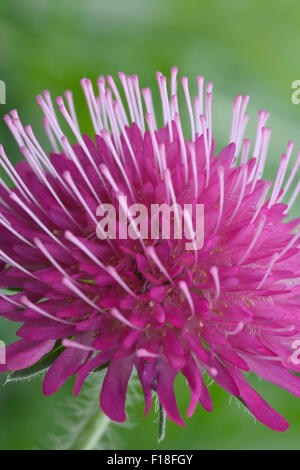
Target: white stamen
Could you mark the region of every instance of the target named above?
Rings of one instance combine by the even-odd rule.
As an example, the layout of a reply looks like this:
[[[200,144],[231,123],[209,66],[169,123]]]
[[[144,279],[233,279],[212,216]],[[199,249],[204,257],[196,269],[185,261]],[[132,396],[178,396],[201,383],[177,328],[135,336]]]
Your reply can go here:
[[[171,77],[170,84],[171,96],[176,95],[177,93],[177,82],[178,66],[177,68],[176,66],[171,68]]]
[[[137,330],[141,330],[143,329],[135,325],[131,322],[116,308],[112,308],[110,311],[111,315],[118,319],[119,321],[133,329]]]
[[[235,143],[237,138],[238,125],[240,109],[242,100],[242,96],[238,94],[235,99],[233,105],[233,111],[232,124],[230,138],[230,143],[233,142]]]
[[[43,124],[47,135],[51,145],[54,152],[54,153],[58,154],[59,153],[59,149],[55,139],[55,137],[52,131],[52,129],[46,116],[44,116],[43,119]]]
[[[130,295],[137,299],[138,297],[127,285],[117,272],[116,269],[112,266],[107,266],[105,269],[113,279],[115,279],[118,284]]]
[[[212,105],[212,93],[206,93],[206,114],[205,116],[207,125],[208,135],[208,142],[209,154],[211,153],[212,143],[212,109],[211,111]]]
[[[48,170],[62,185],[69,193],[69,190],[63,179],[52,164],[51,161],[39,143],[34,134],[32,129],[29,125],[24,127],[27,134],[31,140],[34,146],[35,146],[36,154],[39,159],[45,166]],[[30,142],[26,140],[26,142],[28,142],[29,143]]]
[[[244,322],[242,321],[240,321],[234,330],[230,331],[226,331],[226,336],[229,335],[235,335],[239,333],[239,332],[243,330],[244,326]]]
[[[91,191],[95,198],[99,204],[101,203],[100,199],[96,191],[92,185],[85,172],[77,156],[69,142],[66,136],[63,136],[61,140],[62,145],[66,154],[70,157],[80,173],[82,177]],[[70,189],[67,185],[68,191],[70,193]]]
[[[173,184],[172,182],[171,173],[169,169],[167,169],[164,174],[165,176],[165,181],[167,189],[168,190],[171,197],[172,202],[174,206],[175,219],[177,231],[179,232],[180,230],[181,224],[181,220],[177,204],[176,197]]]
[[[102,116],[103,126],[105,129],[109,129],[108,119],[106,106],[105,101],[105,92],[106,94],[105,80],[103,76],[100,76],[97,81],[98,88],[99,92],[99,96],[98,101],[97,100],[99,110],[102,112]]]
[[[198,95],[194,100],[194,109],[196,125],[196,131],[198,135],[202,135],[203,131],[200,119],[200,115],[203,115],[203,90],[204,78],[201,76],[197,76],[198,90]]]
[[[89,206],[80,192],[73,180],[70,172],[66,170],[63,174],[64,177],[67,182],[74,193],[74,194],[81,204],[85,210],[89,215],[97,227],[98,222],[94,214],[91,210]]]
[[[174,117],[176,113],[179,114],[178,101],[178,99],[176,95],[172,95],[171,98],[172,117],[172,120],[174,120]]]
[[[187,107],[190,121],[191,129],[191,133],[193,143],[195,140],[195,124],[192,106],[191,101],[188,84],[188,79],[187,77],[183,77],[182,76],[181,81],[184,91]]]
[[[286,211],[284,212],[287,213],[291,210],[291,209],[297,198],[300,191],[300,180],[299,180],[297,185],[288,202]]]
[[[95,133],[98,134],[103,127],[102,121],[99,109],[96,101],[91,82],[85,78],[80,81],[86,100],[91,118]],[[77,120],[74,120],[74,117],[70,111],[72,121],[79,132]]]
[[[188,180],[188,165],[186,148],[185,144],[185,140],[184,138],[180,120],[180,117],[178,113],[175,113],[174,118],[174,119],[179,137],[180,146],[181,154],[181,160],[184,166],[185,174],[185,184],[187,184]]]
[[[181,289],[184,294],[189,305],[193,316],[194,314],[195,316],[195,309],[193,301],[188,287],[185,281],[180,281],[179,284],[180,289]]]
[[[43,316],[62,324],[71,325],[76,326],[72,322],[62,319],[51,314],[42,309],[38,306],[32,303],[26,296],[22,296],[21,299],[21,301],[26,307],[31,309],[35,311]]]
[[[244,139],[243,141],[242,154],[241,161],[241,165],[246,164],[248,160],[248,158],[250,147],[250,143],[251,143],[249,139]]]
[[[234,166],[239,156],[239,155],[241,143],[244,133],[249,117],[245,112],[249,101],[249,95],[246,95],[242,97],[242,98],[240,114],[237,125],[236,135],[236,139],[235,141],[236,145],[236,149],[234,161]]]
[[[13,305],[14,305],[19,308],[22,308],[23,310],[24,306],[20,303],[19,303],[12,299],[13,295],[6,295],[1,292],[0,293],[0,298],[1,298],[10,303]]]
[[[134,192],[129,180],[127,173],[123,166],[121,161],[117,153],[111,140],[109,132],[107,130],[103,129],[101,133],[101,134],[105,141],[114,158],[115,161],[124,179],[129,191],[134,202],[135,199]]]
[[[90,162],[95,170],[101,181],[102,181],[102,176],[101,176],[96,164],[87,147],[81,135],[78,131],[65,106],[62,97],[58,97],[57,99],[57,103],[61,112],[63,116],[66,120],[70,127],[79,144],[80,144],[87,156]],[[64,136],[62,134],[60,138]]]
[[[87,79],[87,88],[90,98],[93,109],[94,109],[95,117],[97,125],[98,133],[104,128],[101,116],[99,103],[94,93],[93,87],[92,83],[90,79]],[[101,102],[101,97],[100,99],[100,104]]]
[[[236,215],[237,214],[243,200],[247,184],[248,171],[248,167],[246,166],[245,166],[241,168],[240,172],[242,179],[242,185],[240,189],[240,191],[239,198],[233,213],[228,222],[229,223],[231,223],[234,219]]]
[[[117,87],[113,78],[109,75],[105,77],[114,94],[120,110],[124,121],[127,126],[129,125],[126,113]]]
[[[62,284],[67,287],[72,291],[79,297],[89,305],[93,308],[103,313],[106,312],[102,309],[91,300],[75,285],[73,283],[69,278],[65,278],[65,276],[62,280]]]
[[[261,150],[260,154],[255,164],[255,175],[252,170],[249,180],[250,181],[254,178],[251,190],[252,193],[254,189],[258,180],[262,177],[264,169],[267,154],[269,142],[271,134],[271,129],[269,128],[263,127],[261,131],[262,135],[262,139]]]
[[[126,76],[126,79],[130,97],[133,108],[133,112],[135,117],[135,121],[139,128],[141,129],[140,117],[139,114],[138,107],[135,94],[134,91],[133,85],[132,78],[131,76]]]
[[[283,362],[285,360],[281,357],[275,356],[256,356],[260,359],[263,360]]]
[[[157,128],[156,118],[154,109],[153,104],[151,91],[149,88],[145,88],[141,90],[144,100],[146,108],[148,114],[150,114],[152,119],[153,125],[154,130],[158,129]]]
[[[135,122],[134,112],[133,107],[131,100],[127,83],[126,76],[123,72],[119,72],[119,78],[122,84],[127,102],[131,120],[132,123]]]
[[[89,346],[84,345],[78,342],[73,340],[63,339],[62,342],[62,346],[66,347],[70,347],[76,349],[93,352],[97,350],[96,349]]]
[[[259,289],[263,286],[267,279],[274,266],[279,258],[279,254],[277,253],[275,253],[272,257],[265,273],[265,274],[262,279],[258,286],[256,287],[257,291]]]
[[[163,99],[164,107],[166,111],[167,120],[169,132],[170,142],[174,141],[173,140],[173,133],[171,119],[171,114],[170,109],[168,96],[167,89],[167,84],[166,77],[164,76],[161,77],[162,95]]]
[[[99,167],[101,172],[107,179],[112,188],[116,193],[119,192],[119,189],[114,178],[113,178],[109,169],[105,164],[101,163]]]
[[[224,202],[224,168],[221,166],[219,166],[217,170],[218,171],[219,183],[219,213],[217,222],[216,226],[214,230],[214,233],[217,233],[218,230],[221,222],[223,212]]]
[[[43,93],[43,95],[45,99],[54,121],[55,121],[57,128],[59,128],[58,120],[55,112],[51,96],[50,92],[48,90],[44,90]]]
[[[295,175],[296,174],[300,164],[300,149],[299,149],[295,163],[291,171],[290,175],[286,184],[283,190],[283,192],[278,201],[280,203],[288,191],[294,179]]]
[[[196,159],[195,148],[194,144],[190,142],[188,145],[191,157],[192,165],[193,176],[194,182],[194,193],[195,199],[198,199],[198,175]]]
[[[10,222],[7,221],[3,215],[3,214],[0,213],[0,224],[1,224],[8,230],[18,238],[29,246],[34,247],[34,246],[30,241],[25,238],[16,230],[11,226]]]
[[[86,247],[80,240],[69,231],[65,231],[65,238],[71,242],[76,246],[82,250],[95,264],[104,270],[106,270],[106,266]]]
[[[208,145],[207,127],[205,116],[201,115],[200,116],[200,120],[203,132],[204,144],[205,151],[206,165],[206,180],[205,187],[208,187],[210,174],[210,154]]]
[[[145,125],[143,108],[142,103],[140,90],[138,76],[134,74],[133,76],[132,74],[132,80],[134,88],[138,106],[139,114],[139,118],[140,126],[142,134],[146,133],[145,132]]]
[[[276,202],[277,197],[281,187],[282,182],[288,161],[287,156],[286,154],[282,154],[281,158],[274,185],[270,200],[267,208],[271,208]]]
[[[129,209],[126,199],[127,198],[121,197],[122,195],[118,190],[117,194],[119,202],[120,205],[125,215],[126,213],[128,218],[130,222],[130,226],[134,232],[142,247],[147,257],[148,257],[148,251],[142,236],[138,228],[134,218],[132,216]]]
[[[148,248],[147,246],[147,252],[159,269],[171,283],[172,284],[174,284],[172,279],[166,269],[161,262],[158,257],[153,246],[149,246]]]
[[[24,144],[23,140],[18,131],[13,124],[11,118],[7,113],[3,118],[8,127],[15,139],[19,147],[23,145],[25,145]]]
[[[161,163],[159,150],[158,145],[155,134],[153,119],[152,115],[148,113],[147,112],[145,117],[149,130],[153,148],[154,158],[154,162],[155,160],[157,171],[158,169],[161,175],[162,173],[162,167]]]
[[[149,357],[154,358],[158,358],[159,356],[159,354],[153,353],[143,348],[141,348],[136,350],[136,356],[140,358],[145,358]]]
[[[80,133],[80,130],[76,113],[74,103],[72,91],[68,90],[64,94],[67,101],[71,117],[77,128]]]
[[[54,258],[49,252],[42,242],[41,241],[41,240],[36,237],[34,237],[34,241],[36,245],[38,248],[50,262],[62,275],[63,276],[70,279],[72,282],[73,280],[70,276]]]
[[[262,231],[264,227],[266,221],[266,217],[263,215],[257,227],[255,227],[254,231],[254,235],[252,240],[248,248],[240,260],[238,264],[241,265],[248,257],[252,250]]]
[[[188,234],[192,242],[193,246],[194,257],[195,257],[193,270],[194,269],[195,269],[197,265],[198,259],[198,249],[196,239],[196,233],[193,228],[192,218],[190,212],[184,208],[183,212],[184,220],[187,227],[189,233]]]
[[[249,181],[252,181],[256,173],[258,163],[258,159],[260,152],[262,140],[262,136],[263,136],[262,130],[265,125],[269,115],[270,114],[266,112],[261,110],[258,113],[258,118],[257,129],[256,138],[254,146],[253,157],[254,158],[256,159],[256,163],[252,171]]]
[[[14,260],[1,250],[0,251],[0,259],[1,259],[6,263],[13,266],[27,275],[35,279],[38,279],[34,274],[26,269]]]
[[[115,102],[114,105],[114,111],[123,136],[133,162],[139,178],[141,185],[143,184],[139,166],[138,165],[136,158],[129,139],[125,128],[121,118],[119,110],[119,106],[117,102]]]
[[[156,77],[159,89],[160,94],[160,98],[162,110],[163,118],[163,126],[165,127],[168,121],[167,112],[167,110],[165,104],[164,96],[161,78],[162,78],[163,74],[160,72],[156,72]]]
[[[261,143],[262,137],[262,128],[265,127],[266,122],[269,115],[270,114],[262,110],[261,109],[258,113],[257,133],[254,147],[253,158],[258,158]]]
[[[217,300],[220,296],[220,282],[218,269],[216,266],[212,266],[210,270],[210,272],[213,278],[215,285],[215,299],[213,300]]]
[[[176,106],[174,109],[174,104],[172,98],[174,96],[177,94],[177,80],[178,68],[176,67],[172,67],[171,70],[170,90],[171,96],[171,116],[172,120],[174,119],[174,115],[177,111],[178,113],[178,106],[176,110]]]
[[[113,107],[111,90],[107,89],[105,93],[105,101],[104,101],[109,119],[110,123],[112,138],[113,136],[114,143],[120,155],[123,162],[124,164],[125,162],[125,158],[123,148],[121,143],[120,134],[117,121]]]
[[[32,165],[35,169],[38,175],[50,192],[59,205],[63,211],[71,220],[78,228],[81,228],[77,221],[76,221],[67,209],[61,200],[58,196],[57,193],[50,184],[47,178],[43,172],[40,169],[39,165],[37,165],[35,160],[30,158],[32,157],[31,156],[27,149],[28,148],[22,148],[22,152],[26,158],[30,161]]]
[[[259,214],[261,209],[265,203],[266,197],[269,190],[272,185],[272,182],[270,181],[265,181],[264,184],[264,188],[260,197],[257,203],[257,207],[255,212],[250,222],[250,224],[253,224]]]
[[[300,227],[299,227],[294,235],[290,241],[286,246],[278,255],[278,259],[282,257],[290,248],[292,248],[295,243],[296,243],[300,236]]]
[[[11,199],[19,205],[44,231],[57,243],[61,246],[68,251],[68,248],[50,231],[43,223],[23,202],[17,195],[17,194],[12,192],[10,195]]]
[[[51,111],[49,107],[46,103],[44,99],[41,95],[36,96],[36,100],[41,108],[45,115],[48,120],[49,124],[52,128],[59,142],[63,135],[62,131],[57,121],[57,119],[55,113]]]
[[[4,151],[4,149],[2,145],[0,145],[0,156],[4,159],[5,163],[0,159],[0,164],[9,177],[16,187],[27,201],[31,200],[31,199],[27,196],[31,194],[29,190],[14,168],[11,164]],[[7,164],[8,166],[5,165]]]

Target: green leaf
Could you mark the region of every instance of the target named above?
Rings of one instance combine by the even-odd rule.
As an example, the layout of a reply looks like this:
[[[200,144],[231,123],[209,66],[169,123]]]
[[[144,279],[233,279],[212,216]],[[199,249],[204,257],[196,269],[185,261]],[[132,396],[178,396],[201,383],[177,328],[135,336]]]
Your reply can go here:
[[[107,369],[109,365],[110,362],[108,360],[108,362],[98,367],[93,370],[93,373],[96,373],[101,372]]]
[[[166,413],[161,404],[160,402],[159,405],[159,419],[158,438],[158,443],[159,443],[164,440],[165,436],[166,428]]]
[[[246,404],[242,398],[237,396],[235,398],[246,408],[247,408],[248,411],[248,408]]]
[[[1,288],[0,291],[3,294],[8,296],[12,296],[23,291],[23,288],[14,288],[8,287],[6,288]]]

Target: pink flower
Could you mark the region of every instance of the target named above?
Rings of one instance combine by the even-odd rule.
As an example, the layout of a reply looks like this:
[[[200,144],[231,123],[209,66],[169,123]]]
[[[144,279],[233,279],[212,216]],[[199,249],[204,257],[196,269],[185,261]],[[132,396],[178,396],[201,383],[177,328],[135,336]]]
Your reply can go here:
[[[30,126],[23,126],[15,110],[4,118],[25,157],[14,169],[1,146],[1,164],[15,186],[11,189],[1,179],[0,226],[1,288],[19,289],[14,295],[1,294],[0,310],[3,317],[23,324],[16,334],[22,338],[7,348],[7,363],[0,371],[17,371],[32,366],[45,357],[51,364],[42,383],[45,395],[53,394],[70,376],[76,374],[75,395],[79,392],[89,373],[102,366],[107,369],[101,392],[100,407],[112,419],[120,422],[126,420],[125,409],[126,389],[134,367],[137,371],[144,392],[147,414],[155,391],[169,418],[182,426],[184,422],[178,411],[173,388],[175,377],[181,372],[186,378],[192,394],[187,414],[191,417],[199,401],[208,412],[212,409],[212,402],[203,378],[204,371],[229,393],[240,399],[257,419],[274,430],[285,431],[289,424],[261,398],[247,383],[244,373],[250,371],[300,397],[300,380],[291,371],[300,372],[300,366],[292,358],[294,342],[300,339],[299,288],[300,267],[298,219],[286,222],[288,212],[300,189],[299,183],[286,206],[282,202],[293,181],[300,162],[300,153],[291,172],[284,183],[293,144],[289,142],[286,153],[282,155],[274,184],[262,179],[270,132],[266,125],[268,113],[259,111],[256,140],[248,158],[251,142],[243,137],[248,118],[246,111],[249,96],[238,96],[234,102],[230,143],[216,155],[212,129],[212,84],[207,82],[203,106],[203,78],[197,76],[199,95],[191,102],[187,77],[181,79],[189,117],[192,134],[184,138],[177,99],[177,68],[172,68],[170,88],[164,76],[158,72],[157,77],[161,98],[164,125],[158,131],[150,89],[140,90],[137,76],[119,75],[127,101],[124,106],[112,76],[99,78],[97,96],[88,78],[81,81],[95,132],[94,140],[80,132],[71,92],[65,92],[67,108],[62,97],[57,98],[58,107],[74,135],[76,143],[72,145],[61,128],[48,91],[36,99],[44,113],[44,125],[53,147],[49,157],[37,140]],[[128,203],[142,203],[148,207],[153,203],[204,204],[205,220],[204,245],[199,250],[187,251],[183,239],[129,239],[100,240],[96,235],[97,219],[96,212],[100,203],[117,204],[120,194],[128,196]]]

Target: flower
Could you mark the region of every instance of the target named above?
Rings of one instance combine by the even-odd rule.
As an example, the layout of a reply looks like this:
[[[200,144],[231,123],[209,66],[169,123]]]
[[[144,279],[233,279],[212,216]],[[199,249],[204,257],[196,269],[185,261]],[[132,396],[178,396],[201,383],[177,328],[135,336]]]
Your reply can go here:
[[[290,371],[300,372],[293,348],[300,336],[299,303],[299,219],[286,222],[287,215],[299,192],[299,182],[287,205],[282,202],[293,181],[300,163],[300,152],[285,184],[285,177],[293,147],[291,141],[282,157],[274,184],[262,179],[270,134],[266,124],[268,112],[259,111],[256,140],[250,154],[250,141],[243,137],[248,118],[246,111],[249,96],[238,96],[234,101],[230,143],[216,155],[212,127],[212,84],[207,82],[205,93],[203,77],[197,76],[198,94],[192,103],[186,76],[181,79],[190,125],[190,136],[184,138],[177,98],[177,68],[173,67],[168,91],[166,77],[157,72],[164,126],[158,130],[150,89],[140,89],[138,77],[119,74],[126,100],[124,105],[112,76],[98,78],[97,97],[89,79],[81,81],[94,129],[94,140],[80,132],[71,92],[56,100],[60,111],[77,142],[72,145],[61,127],[48,90],[36,98],[44,114],[44,126],[53,148],[50,157],[37,140],[31,127],[23,126],[15,110],[4,118],[25,158],[13,168],[1,145],[1,164],[15,187],[10,188],[1,180],[0,192],[1,268],[0,278],[1,316],[23,324],[16,334],[23,339],[7,347],[7,363],[0,368],[1,372],[23,370],[46,360],[50,364],[43,382],[44,395],[53,394],[71,375],[76,375],[75,395],[91,371],[102,367],[106,372],[101,391],[100,406],[111,419],[122,423],[126,418],[125,409],[126,391],[132,371],[136,369],[145,397],[145,414],[149,411],[154,390],[169,418],[180,425],[185,425],[177,407],[173,385],[178,372],[185,376],[192,393],[187,415],[191,417],[199,401],[208,412],[212,409],[212,402],[203,377],[204,372],[229,393],[240,399],[257,419],[274,430],[285,431],[289,424],[259,396],[246,380],[244,373],[250,371],[300,397],[300,379]],[[203,204],[205,216],[203,247],[187,251],[184,239],[162,238],[144,240],[139,234],[138,224],[132,224],[137,239],[99,239],[96,234],[98,205],[105,203],[117,205],[120,195],[125,195],[130,203],[142,203],[147,207],[154,203]],[[193,213],[190,228],[195,222]]]

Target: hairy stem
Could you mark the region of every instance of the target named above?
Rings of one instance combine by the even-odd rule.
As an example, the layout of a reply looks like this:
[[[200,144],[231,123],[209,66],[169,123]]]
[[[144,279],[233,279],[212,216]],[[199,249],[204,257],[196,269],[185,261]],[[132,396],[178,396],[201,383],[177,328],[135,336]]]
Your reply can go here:
[[[74,441],[69,450],[91,450],[95,449],[100,440],[107,429],[110,422],[110,420],[103,412],[99,407],[96,412],[92,414]]]

